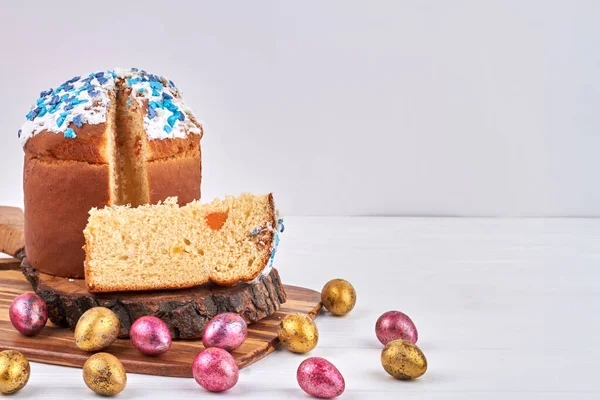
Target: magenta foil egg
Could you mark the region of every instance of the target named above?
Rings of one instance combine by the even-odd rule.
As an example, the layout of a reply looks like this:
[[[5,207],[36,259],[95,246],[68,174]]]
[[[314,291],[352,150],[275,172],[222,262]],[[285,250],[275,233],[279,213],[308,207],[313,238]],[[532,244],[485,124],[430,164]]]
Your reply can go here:
[[[237,383],[239,375],[239,370],[235,361],[232,355],[223,349],[212,347],[204,350],[197,355],[194,360],[192,365],[193,375],[197,383],[205,389],[212,392],[222,392],[230,389]]]
[[[26,336],[32,336],[38,334],[44,327],[48,318],[48,309],[44,300],[34,293],[24,293],[15,298],[11,304],[9,311],[9,316],[12,324],[20,333]]]
[[[171,346],[172,340],[170,332],[166,324],[159,318],[152,316],[144,316],[136,320],[131,327],[130,332],[131,343],[141,352],[144,354],[153,356],[162,354],[168,351]]]
[[[298,368],[297,373],[297,380],[299,385],[305,392],[314,397],[321,398],[333,398],[342,394],[345,389],[345,382],[343,377],[337,368],[330,362],[325,359],[318,357],[310,357],[303,361]]]
[[[245,320],[239,315],[235,313],[222,313],[212,318],[206,326],[202,339],[205,348],[216,347],[231,351],[241,346],[247,337],[248,332]]]
[[[418,333],[416,327],[411,319],[405,314],[399,311],[388,311],[380,316],[376,323],[376,335],[380,342],[385,345],[394,340],[400,339],[408,341],[414,344],[418,341]]]

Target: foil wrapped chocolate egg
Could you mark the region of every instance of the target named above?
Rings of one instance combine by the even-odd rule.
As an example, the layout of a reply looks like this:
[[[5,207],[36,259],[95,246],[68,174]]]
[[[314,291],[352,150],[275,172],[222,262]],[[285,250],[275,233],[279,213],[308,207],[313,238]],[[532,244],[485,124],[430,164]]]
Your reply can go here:
[[[315,348],[318,342],[319,334],[317,327],[313,320],[305,314],[293,313],[287,315],[280,323],[278,327],[278,337],[283,346],[290,351],[296,353],[305,353],[310,351]]]
[[[146,355],[154,356],[162,354],[166,352],[170,349],[172,342],[171,334],[168,327],[165,322],[158,318],[153,316],[143,316],[145,317],[138,318],[132,325],[130,329],[130,336],[132,344],[142,353]]]
[[[235,313],[222,313],[212,318],[206,326],[202,339],[203,344],[205,348],[216,347],[231,351],[241,346],[246,339],[248,334],[247,325],[244,319],[239,315]]]
[[[11,304],[9,311],[9,317],[12,324],[20,333],[26,336],[30,336],[37,335],[44,327],[48,318],[48,309],[44,300],[34,293],[25,293],[16,297]]]
[[[297,371],[297,380],[300,387],[308,394],[314,397],[321,398],[333,398],[342,394],[345,389],[345,382],[343,377],[337,368],[330,362],[325,359],[318,357],[310,357],[303,361],[300,365]]]
[[[412,320],[405,314],[399,311],[388,311],[380,316],[376,323],[376,336],[381,343],[385,345],[394,340],[401,339],[406,340],[414,344],[418,339],[418,334],[417,329]]]
[[[104,307],[96,307],[88,310],[81,316],[76,326],[74,334],[76,345],[82,350],[91,352],[101,350],[111,345],[117,338],[120,328],[120,322],[116,314],[109,309]]]
[[[237,383],[239,375],[239,369],[232,355],[225,350],[220,348],[212,347],[204,350],[197,355],[194,360],[192,366],[193,375],[197,383],[205,389],[212,392],[222,392],[230,389]]]
[[[118,358],[108,353],[96,353],[89,358],[85,363],[83,367],[83,378],[86,385],[93,391],[98,394],[106,396],[112,396],[121,392],[125,389],[127,382],[127,377],[125,368]]]
[[[30,365],[26,357],[20,352],[13,350],[7,350],[0,352],[0,392],[4,394],[12,394],[22,389],[28,382],[30,375]]]
[[[381,355],[381,363],[386,372],[397,379],[406,380],[414,379],[423,375],[427,369],[427,361],[424,354],[418,346],[406,340],[399,339],[389,342],[383,349]]]
[[[326,309],[334,315],[338,316],[342,316],[350,312],[354,308],[356,301],[356,292],[351,283],[343,279],[333,279],[324,286],[321,292],[321,302]]]

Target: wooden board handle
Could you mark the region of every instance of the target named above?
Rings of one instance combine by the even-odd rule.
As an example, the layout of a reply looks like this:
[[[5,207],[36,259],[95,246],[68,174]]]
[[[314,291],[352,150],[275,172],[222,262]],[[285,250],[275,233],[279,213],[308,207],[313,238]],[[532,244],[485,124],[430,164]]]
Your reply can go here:
[[[20,208],[12,207],[0,206],[0,252],[10,255],[14,257],[19,251],[24,248],[24,217],[23,212]]]
[[[20,265],[21,261],[15,258],[0,258],[0,271],[12,270],[16,270],[20,271],[21,269]]]

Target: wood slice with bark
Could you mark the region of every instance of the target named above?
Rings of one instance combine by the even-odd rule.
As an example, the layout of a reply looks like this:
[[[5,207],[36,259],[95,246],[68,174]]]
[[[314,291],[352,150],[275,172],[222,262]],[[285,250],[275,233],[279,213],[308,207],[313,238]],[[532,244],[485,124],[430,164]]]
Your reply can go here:
[[[276,312],[286,300],[286,295],[277,270],[273,269],[270,274],[258,282],[250,284],[244,283],[229,287],[221,287],[214,285],[204,285],[188,289],[161,291],[103,293],[95,294],[89,293],[86,289],[84,280],[62,278],[40,273],[24,257],[21,266],[23,273],[38,295],[45,300],[49,308],[49,318],[55,324],[74,329],[81,315],[90,308],[101,306],[111,309],[119,317],[121,324],[120,338],[128,338],[131,325],[139,317],[150,315],[162,319],[168,326],[174,339],[189,339],[201,337],[207,322],[216,315],[225,312],[239,313],[249,323],[256,322]]]

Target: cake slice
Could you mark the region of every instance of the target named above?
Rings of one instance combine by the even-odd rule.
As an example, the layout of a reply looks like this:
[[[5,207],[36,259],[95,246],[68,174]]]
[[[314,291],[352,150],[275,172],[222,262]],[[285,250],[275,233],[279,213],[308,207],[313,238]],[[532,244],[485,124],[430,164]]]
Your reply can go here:
[[[156,205],[144,205],[134,208],[127,206],[114,206],[91,210],[87,226],[84,231],[86,258],[84,263],[86,284],[90,292],[132,291],[185,288],[212,282],[219,285],[230,286],[242,282],[250,282],[269,273],[278,242],[278,233],[283,230],[282,221],[277,218],[272,194],[262,195],[243,194],[238,197],[229,197],[206,204],[195,201],[180,207],[174,197]]]

